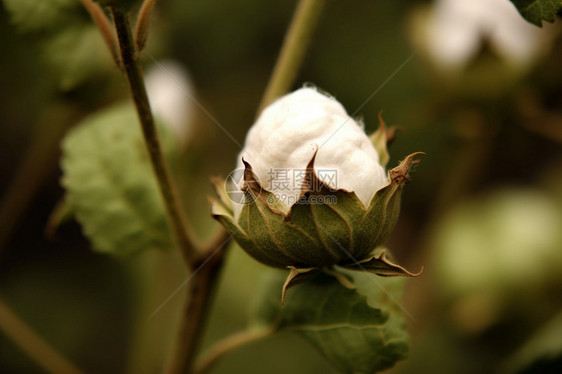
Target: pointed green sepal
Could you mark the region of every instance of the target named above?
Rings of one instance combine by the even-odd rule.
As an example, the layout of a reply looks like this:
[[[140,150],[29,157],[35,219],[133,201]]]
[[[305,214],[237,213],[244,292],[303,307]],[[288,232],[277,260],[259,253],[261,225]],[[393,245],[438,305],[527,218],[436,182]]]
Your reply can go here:
[[[242,189],[246,195],[245,202],[237,222],[240,227],[248,234],[254,244],[253,248],[244,248],[246,252],[259,261],[274,267],[286,268],[287,266],[308,267],[315,267],[326,255],[321,242],[316,235],[315,231],[311,232],[289,221],[285,212],[289,213],[289,208],[274,194],[263,188],[256,179],[250,164],[244,161],[246,168],[244,174],[244,185]]]
[[[365,260],[359,261],[353,264],[346,265],[345,268],[358,271],[366,271],[380,276],[389,277],[397,276],[416,277],[420,275],[423,271],[423,267],[418,273],[413,273],[407,270],[403,267],[392,262],[386,258],[384,249],[381,253]]]
[[[273,213],[285,216],[289,213],[289,207],[280,200],[278,196],[268,191],[261,186],[252,170],[251,165],[242,158],[245,167],[244,174],[244,185],[242,189],[246,194],[247,202],[251,202],[257,199],[269,207],[269,208]]]
[[[379,114],[379,127],[374,133],[370,135],[370,139],[373,145],[378,152],[380,164],[385,168],[390,158],[388,151],[388,146],[393,142],[395,138],[396,132],[400,128],[394,126],[387,128],[386,124],[382,118],[382,110]]]
[[[288,266],[290,272],[282,288],[282,295],[281,302],[283,306],[285,302],[285,298],[287,290],[304,282],[305,282],[318,274],[319,270],[318,268],[297,268],[293,266]]]
[[[360,245],[363,241],[360,236],[367,233],[361,230],[360,222],[365,212],[365,207],[354,192],[349,192],[342,189],[334,189],[319,179],[314,170],[315,153],[307,166],[299,202],[292,206],[287,221],[294,226],[302,228],[305,232],[314,234],[318,239],[322,249],[312,265],[319,266],[327,266],[341,262],[352,261]],[[371,251],[375,247],[371,247],[367,252]]]
[[[389,170],[389,181],[387,185],[377,191],[370,203],[366,213],[362,218],[360,226],[370,230],[370,235],[363,235],[367,242],[361,244],[361,248],[367,252],[362,251],[356,254],[356,259],[360,259],[364,258],[375,248],[383,244],[390,234],[395,225],[399,215],[402,189],[409,180],[409,172],[413,166],[420,161],[414,158],[424,153],[418,152],[407,156],[396,168]]]
[[[226,196],[226,192],[222,197],[219,192],[221,184],[225,184],[218,179],[213,182],[217,188],[217,192],[221,198],[220,200],[209,198],[211,205],[211,213],[212,217],[221,223],[229,234],[231,234],[241,247],[248,251],[257,251],[255,244],[248,235],[235,221],[229,200]]]
[[[233,234],[237,231],[241,231],[240,227],[235,223],[232,213],[224,204],[223,202],[215,199],[209,198],[211,205],[211,213],[212,217],[222,223],[229,232]]]
[[[409,173],[413,166],[421,162],[415,157],[426,154],[423,152],[416,152],[409,155],[395,168],[389,171],[389,175],[391,182],[391,184],[399,186],[400,188],[409,182],[410,178]]]
[[[213,184],[216,193],[219,198],[220,203],[231,212],[233,211],[231,199],[228,197],[227,192],[225,188],[225,182],[222,178],[216,177],[212,177],[211,179],[211,183]]]

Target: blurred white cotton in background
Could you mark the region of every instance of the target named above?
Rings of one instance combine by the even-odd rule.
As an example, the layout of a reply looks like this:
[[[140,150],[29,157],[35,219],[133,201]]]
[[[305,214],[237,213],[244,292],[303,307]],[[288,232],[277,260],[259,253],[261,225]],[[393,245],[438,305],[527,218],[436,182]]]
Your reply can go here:
[[[147,70],[145,77],[145,81],[151,107],[155,116],[161,118],[166,125],[170,126],[181,146],[185,145],[190,136],[194,111],[193,99],[189,96],[194,94],[194,87],[187,71],[183,66],[176,62],[171,60],[166,60],[157,63]]]
[[[472,60],[479,52],[483,46],[484,41],[488,42],[491,51],[507,63],[517,68],[524,68],[546,51],[552,40],[554,26],[545,23],[542,29],[529,23],[523,19],[514,6],[509,0],[436,0],[425,21],[423,27],[417,27],[415,31],[422,35],[416,35],[417,41],[422,44],[425,51],[435,62],[445,68],[454,69],[462,68]]]

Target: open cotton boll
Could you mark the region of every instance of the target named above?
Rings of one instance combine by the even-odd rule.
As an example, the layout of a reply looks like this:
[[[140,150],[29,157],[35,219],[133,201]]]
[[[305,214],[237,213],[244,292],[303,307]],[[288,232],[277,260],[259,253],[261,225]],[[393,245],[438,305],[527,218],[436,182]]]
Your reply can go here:
[[[321,181],[333,188],[354,192],[364,205],[368,206],[376,191],[388,182],[386,172],[380,163],[378,154],[369,138],[364,131],[363,126],[349,116],[341,104],[334,98],[321,93],[314,88],[306,87],[283,96],[265,109],[248,133],[244,148],[238,157],[238,169],[244,169],[242,158],[250,164],[254,173],[262,186],[279,197],[288,207],[296,202],[301,194],[302,178],[309,162],[317,150],[314,166],[316,173]],[[243,205],[234,204],[235,218],[239,215]]]
[[[250,256],[269,266],[291,269],[282,290],[282,301],[287,290],[326,268],[336,265],[352,270],[366,271],[383,276],[404,276],[415,277],[421,273],[412,273],[387,259],[384,250],[375,252],[388,238],[398,219],[402,191],[409,179],[409,172],[418,161],[419,152],[410,154],[387,174],[382,164],[386,166],[388,135],[384,122],[371,137],[367,137],[361,124],[350,118],[342,105],[333,98],[307,86],[282,97],[265,109],[247,135],[246,146],[239,156],[238,170],[229,177],[236,184],[234,175],[243,173],[243,180],[236,190],[232,183],[223,188],[219,179],[214,181],[219,200],[211,199],[211,213]]]
[[[547,25],[542,29],[530,24],[522,18],[512,3],[507,0],[437,0],[434,5],[425,30],[424,43],[429,53],[435,62],[452,69],[460,68],[467,64],[480,50],[483,40],[487,40],[493,52],[510,64],[517,67],[525,67],[541,54],[551,42],[553,33],[552,25]]]
[[[193,102],[190,96],[194,91],[194,87],[187,71],[183,66],[176,62],[171,60],[165,60],[153,66],[146,72],[145,81],[151,107],[155,116],[160,117],[171,129],[176,135],[179,144],[183,146],[187,141],[191,133],[192,121],[194,110]]]

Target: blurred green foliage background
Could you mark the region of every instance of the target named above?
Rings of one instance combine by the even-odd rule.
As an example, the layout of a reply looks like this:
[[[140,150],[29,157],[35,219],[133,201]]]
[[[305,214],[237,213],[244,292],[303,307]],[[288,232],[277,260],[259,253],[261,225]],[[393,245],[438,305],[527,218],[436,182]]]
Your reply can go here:
[[[391,167],[412,151],[426,152],[404,194],[402,214],[388,245],[400,263],[413,270],[425,265],[423,276],[408,281],[402,303],[415,318],[408,321],[412,336],[411,357],[388,371],[397,373],[560,372],[562,365],[562,336],[552,334],[561,331],[562,295],[562,48],[559,19],[551,30],[552,40],[545,53],[525,69],[512,72],[483,40],[479,51],[461,71],[451,75],[432,62],[418,42],[419,24],[431,2],[378,0],[330,1],[327,5],[294,89],[309,81],[336,97],[352,114],[357,107],[369,133],[376,129],[381,109],[388,124],[403,128],[391,149]],[[19,33],[5,7],[0,7],[0,116],[0,193],[4,195],[0,215],[0,297],[37,332],[87,373],[159,373],[170,347],[183,300],[182,291],[151,315],[187,277],[174,251],[148,251],[124,259],[94,252],[75,221],[66,222],[50,240],[44,234],[49,216],[64,193],[59,183],[59,142],[65,131],[94,110],[127,97],[126,83],[95,36],[88,48],[82,48],[78,29],[88,27],[89,17],[79,6],[69,5],[68,20],[59,25],[61,32]],[[296,1],[201,1],[161,0],[157,6],[147,52],[157,59],[173,59],[188,67],[197,99],[240,144],[252,123]],[[184,154],[174,168],[190,218],[201,239],[210,236],[217,224],[210,218],[207,197],[213,194],[209,176],[229,174],[240,149],[206,114],[194,107],[193,129]],[[265,269],[234,245],[229,252],[203,346],[244,328]],[[294,334],[284,333],[259,343],[249,345],[223,358],[214,373],[328,373],[335,372],[311,346]],[[6,337],[0,333],[0,373],[40,373],[40,369]],[[384,83],[407,59],[412,58],[390,81]]]

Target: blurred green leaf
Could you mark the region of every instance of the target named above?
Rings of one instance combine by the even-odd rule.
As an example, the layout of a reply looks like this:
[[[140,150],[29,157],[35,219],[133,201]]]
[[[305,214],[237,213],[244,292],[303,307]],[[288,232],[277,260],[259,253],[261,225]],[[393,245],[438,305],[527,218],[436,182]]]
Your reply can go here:
[[[33,48],[40,50],[42,59],[54,70],[54,76],[58,84],[58,88],[64,91],[72,90],[83,83],[105,77],[115,71],[113,60],[107,48],[99,31],[92,21],[90,17],[78,0],[47,0],[43,1],[25,0],[4,0],[4,4],[11,16],[11,20],[20,32],[27,34]]]
[[[387,299],[368,274],[360,274],[353,277],[358,289],[352,290],[345,287],[333,277],[323,273],[311,280],[291,290],[282,309],[280,299],[280,291],[286,274],[276,271],[268,281],[259,299],[253,322],[258,327],[270,326],[279,322],[279,328],[295,331],[315,346],[332,364],[344,373],[371,373],[391,367],[399,360],[406,358],[409,345],[409,339],[404,320],[391,301]],[[369,299],[359,291],[369,289]]]
[[[59,77],[59,87],[63,90],[69,90],[74,88],[84,82],[95,77],[101,77],[113,70],[113,66],[112,59],[102,38],[100,33],[94,25],[83,25],[77,24],[60,31],[51,38],[44,41],[42,45],[42,50],[44,58],[54,69]]]
[[[559,283],[562,278],[559,270],[562,263],[561,236],[562,216],[554,201],[539,190],[506,188],[460,203],[446,215],[436,227],[433,244],[435,261],[433,268],[437,271],[443,290],[448,294],[457,296],[484,292],[495,297],[496,301],[512,298],[519,300],[524,292],[532,294],[546,285]]]
[[[510,0],[516,7],[520,13],[527,21],[536,25],[542,28],[542,21],[554,22],[557,13],[562,7],[562,0]]]
[[[43,0],[39,1],[35,0],[3,0],[6,8],[11,15],[12,22],[23,32],[36,32],[61,27],[60,23],[68,18],[68,14],[75,10],[79,4],[78,0]]]
[[[164,208],[149,161],[134,108],[128,104],[117,106],[101,111],[86,119],[70,132],[63,141],[63,152],[62,167],[64,174],[62,182],[67,191],[67,199],[96,250],[119,255],[128,254],[151,248],[166,248],[172,246]],[[174,143],[171,135],[164,126],[159,126],[161,141],[168,154],[174,151]]]
[[[507,372],[520,374],[541,373],[559,373],[562,368],[562,312],[560,312],[533,335],[516,353],[509,362]]]
[[[440,296],[449,304],[448,311],[455,329],[474,336],[481,335],[509,319],[522,318],[528,326],[534,320],[540,320],[551,299],[550,290],[556,290],[561,283],[562,250],[560,250],[562,241],[562,214],[555,201],[538,189],[506,188],[461,201],[447,212],[434,227],[430,247],[433,251],[433,262],[430,266],[435,273]]]

